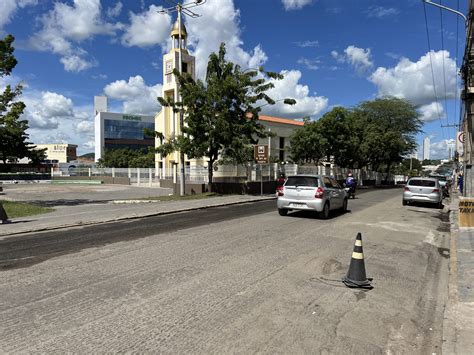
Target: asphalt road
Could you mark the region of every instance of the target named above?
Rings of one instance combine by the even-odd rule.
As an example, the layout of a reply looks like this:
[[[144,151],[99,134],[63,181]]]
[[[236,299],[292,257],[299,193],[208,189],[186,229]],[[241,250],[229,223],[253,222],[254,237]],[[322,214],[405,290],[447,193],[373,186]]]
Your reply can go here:
[[[274,201],[221,208],[10,238],[3,240],[0,246],[3,268],[0,274],[0,319],[0,352],[95,352],[230,353],[403,353],[439,353],[441,348],[441,326],[446,293],[449,224],[445,212],[423,206],[401,206],[401,190],[379,190],[361,195],[349,204],[350,212],[323,221],[303,212],[282,217],[277,214]],[[360,231],[363,236],[365,263],[368,275],[373,278],[374,289],[367,291],[347,288],[339,281],[347,271],[356,233]]]

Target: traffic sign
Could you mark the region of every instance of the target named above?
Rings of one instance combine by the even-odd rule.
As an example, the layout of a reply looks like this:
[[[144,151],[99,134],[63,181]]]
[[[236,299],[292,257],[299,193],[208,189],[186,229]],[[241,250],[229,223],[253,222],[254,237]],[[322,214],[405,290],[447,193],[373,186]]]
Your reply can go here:
[[[268,164],[268,145],[254,145],[254,157],[255,161],[259,164]]]

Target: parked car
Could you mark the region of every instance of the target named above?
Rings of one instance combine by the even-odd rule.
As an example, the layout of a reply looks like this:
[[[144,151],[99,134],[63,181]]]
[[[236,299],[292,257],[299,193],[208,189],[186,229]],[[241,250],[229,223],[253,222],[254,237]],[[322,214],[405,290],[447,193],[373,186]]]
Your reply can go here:
[[[443,207],[442,201],[443,197],[442,189],[439,183],[438,179],[434,178],[424,177],[411,177],[407,182],[404,188],[403,195],[402,204],[406,205],[413,202],[418,202],[434,204],[439,208]]]
[[[279,215],[286,216],[289,211],[297,210],[310,211],[314,211],[318,212],[321,218],[327,219],[330,215],[330,211],[338,209],[345,211],[347,210],[348,196],[346,192],[333,177],[320,175],[295,175],[293,176],[288,176],[283,186],[277,189],[277,206]]]
[[[443,175],[438,175],[431,174],[429,177],[437,179],[439,183],[443,193],[443,197],[447,197],[449,196],[449,192],[450,184],[447,177]]]

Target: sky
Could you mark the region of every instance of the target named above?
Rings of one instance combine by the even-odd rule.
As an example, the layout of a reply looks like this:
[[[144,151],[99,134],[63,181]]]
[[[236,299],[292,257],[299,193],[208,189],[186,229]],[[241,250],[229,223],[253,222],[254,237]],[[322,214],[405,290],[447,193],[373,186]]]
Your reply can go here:
[[[388,95],[405,98],[417,106],[423,121],[423,132],[416,137],[420,147],[425,136],[431,139],[431,159],[444,159],[448,157],[447,145],[455,139],[456,127],[443,127],[459,123],[460,111],[459,89],[462,82],[458,74],[464,52],[465,36],[464,20],[459,16],[416,0],[208,0],[204,4],[193,9],[201,17],[184,19],[189,38],[189,50],[196,58],[197,76],[203,78],[209,54],[218,50],[220,43],[226,42],[227,58],[245,68],[263,66],[266,70],[283,73],[283,77],[268,94],[275,99],[293,97],[298,103],[293,106],[278,105],[264,107],[264,114],[289,118],[311,117],[316,120],[336,106],[353,107],[361,102]],[[161,95],[163,79],[162,57],[170,48],[170,30],[176,18],[174,14],[159,14],[159,10],[170,6],[169,0],[54,0],[0,0],[0,36],[14,35],[15,53],[18,63],[11,76],[0,78],[0,91],[8,84],[22,83],[24,87],[21,99],[27,105],[23,117],[29,121],[30,142],[36,143],[77,143],[79,155],[94,151],[93,99],[97,94],[109,97],[109,111],[153,115],[161,109],[156,98]],[[437,1],[466,13],[467,0]],[[422,148],[418,149],[418,157],[422,158]]]

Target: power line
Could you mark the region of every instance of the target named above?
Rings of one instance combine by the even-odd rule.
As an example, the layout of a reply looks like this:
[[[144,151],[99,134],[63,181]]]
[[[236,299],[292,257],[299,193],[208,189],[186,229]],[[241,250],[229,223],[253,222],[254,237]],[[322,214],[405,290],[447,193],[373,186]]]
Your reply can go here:
[[[458,67],[458,59],[459,39],[459,18],[457,18],[456,23],[456,36],[455,67],[455,76],[456,80],[455,89],[455,102],[453,119],[454,123],[457,115],[457,104],[459,97],[458,95],[459,87],[458,88],[459,77],[457,69]],[[459,11],[459,0],[457,0],[457,5],[456,10]]]
[[[440,14],[441,34],[441,49],[443,53],[442,57],[443,75],[444,88],[445,96],[446,117],[447,122],[448,126],[450,124],[449,120],[448,109],[447,98],[446,77],[445,70],[444,49],[444,36],[443,15],[443,11],[440,7]],[[440,5],[442,5],[442,0],[440,0]],[[448,132],[449,134],[449,129]]]
[[[435,82],[433,66],[432,59],[432,55],[430,39],[428,25],[426,10],[426,5],[424,1],[423,3],[424,15],[426,30],[427,35],[427,39],[429,54],[431,71],[433,84],[433,89],[435,97],[436,107],[436,109],[438,114],[438,118],[441,122],[442,121],[441,116],[439,109],[438,102],[438,95],[437,95]],[[445,139],[444,131],[443,127],[441,127],[442,131],[443,139]]]

